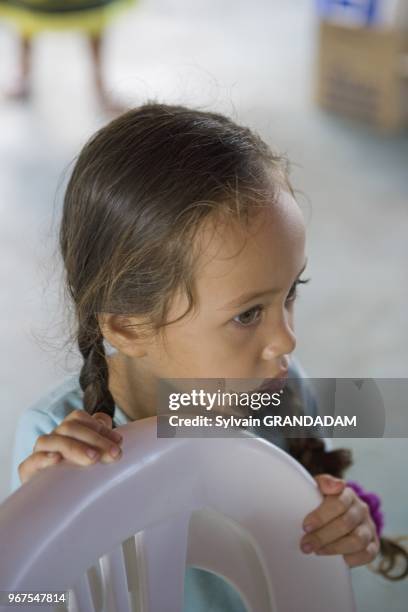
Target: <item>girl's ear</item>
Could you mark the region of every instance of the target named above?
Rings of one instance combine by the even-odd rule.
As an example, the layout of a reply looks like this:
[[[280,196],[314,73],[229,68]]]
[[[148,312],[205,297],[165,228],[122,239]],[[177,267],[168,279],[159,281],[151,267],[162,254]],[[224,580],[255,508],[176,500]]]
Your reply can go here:
[[[146,323],[137,317],[125,315],[106,313],[100,313],[98,316],[98,321],[101,332],[111,346],[117,349],[118,351],[131,357],[144,357],[147,353],[148,341],[146,333]]]

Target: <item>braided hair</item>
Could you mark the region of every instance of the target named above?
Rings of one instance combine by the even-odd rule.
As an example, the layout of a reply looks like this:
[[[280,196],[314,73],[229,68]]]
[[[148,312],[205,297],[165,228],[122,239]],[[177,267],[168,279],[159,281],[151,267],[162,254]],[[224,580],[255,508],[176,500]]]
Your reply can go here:
[[[114,417],[115,403],[108,386],[109,374],[102,334],[100,330],[97,319],[94,315],[85,327],[85,325],[80,326],[78,333],[78,346],[84,361],[80,372],[79,379],[80,386],[83,392],[83,399],[85,411],[92,415],[96,412],[104,412],[112,418],[112,426],[115,427],[114,422]]]

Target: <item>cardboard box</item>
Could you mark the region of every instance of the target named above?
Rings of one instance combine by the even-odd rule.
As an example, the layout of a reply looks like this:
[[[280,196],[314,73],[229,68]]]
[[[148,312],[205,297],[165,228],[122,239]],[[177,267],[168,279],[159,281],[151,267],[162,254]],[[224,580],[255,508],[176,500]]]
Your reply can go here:
[[[324,21],[334,22],[341,25],[361,27],[367,26],[378,28],[408,29],[408,0],[316,0],[316,8],[319,15]]]
[[[319,25],[317,68],[315,98],[318,105],[339,114],[361,120],[387,132],[396,131],[408,125],[408,72],[405,64],[408,52],[408,37],[407,33],[391,29],[380,29],[367,27],[357,28],[321,21]]]

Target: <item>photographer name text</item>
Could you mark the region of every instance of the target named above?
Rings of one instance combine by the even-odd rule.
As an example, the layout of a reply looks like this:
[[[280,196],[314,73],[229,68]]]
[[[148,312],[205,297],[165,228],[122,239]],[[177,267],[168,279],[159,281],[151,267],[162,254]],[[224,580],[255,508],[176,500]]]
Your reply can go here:
[[[357,416],[339,416],[335,417],[328,415],[314,417],[309,415],[294,416],[268,415],[262,418],[249,416],[250,417],[237,417],[233,415],[227,416],[222,415],[210,416],[199,415],[192,417],[184,417],[177,415],[172,415],[168,417],[168,424],[173,427],[218,427],[226,429],[232,427],[241,427],[246,428],[263,426],[276,428],[281,427],[357,427]]]

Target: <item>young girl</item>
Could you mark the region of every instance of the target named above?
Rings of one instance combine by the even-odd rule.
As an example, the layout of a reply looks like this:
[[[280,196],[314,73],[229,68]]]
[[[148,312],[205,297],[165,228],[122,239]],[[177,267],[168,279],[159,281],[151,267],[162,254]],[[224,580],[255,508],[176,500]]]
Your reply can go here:
[[[94,81],[99,98],[105,110],[115,113],[123,112],[123,107],[112,99],[107,90],[103,76],[102,63],[103,33],[106,27],[114,16],[124,8],[133,5],[135,0],[18,0],[0,0],[0,17],[13,24],[18,32],[20,47],[20,72],[13,85],[6,93],[7,97],[17,99],[27,99],[31,93],[30,75],[31,71],[32,45],[34,36],[46,30],[76,29],[83,32],[87,37],[92,57]]]
[[[125,113],[97,132],[85,145],[76,162],[65,196],[60,234],[60,246],[66,272],[67,289],[75,307],[76,321],[75,335],[83,360],[82,370],[23,414],[19,422],[14,453],[13,489],[30,479],[41,469],[63,460],[82,465],[120,460],[121,437],[115,426],[156,414],[157,381],[161,378],[273,378],[304,375],[295,359],[294,302],[306,263],[304,222],[289,181],[287,163],[250,130],[221,115],[174,106],[150,103]],[[343,472],[351,463],[350,453],[344,449],[326,450],[322,438],[274,440],[314,475],[324,499],[303,521],[304,534],[299,543],[304,553],[341,554],[350,567],[368,564],[381,552],[389,558],[398,549],[380,536],[381,518],[368,497],[345,482]],[[220,577],[189,567],[186,575],[185,610],[240,611],[244,609],[236,593]],[[310,414],[316,409],[306,384],[292,402]]]

